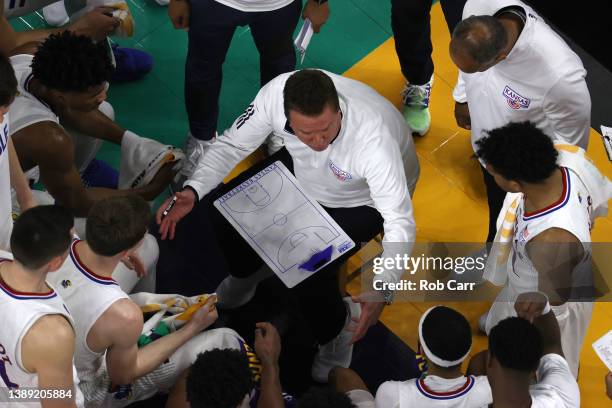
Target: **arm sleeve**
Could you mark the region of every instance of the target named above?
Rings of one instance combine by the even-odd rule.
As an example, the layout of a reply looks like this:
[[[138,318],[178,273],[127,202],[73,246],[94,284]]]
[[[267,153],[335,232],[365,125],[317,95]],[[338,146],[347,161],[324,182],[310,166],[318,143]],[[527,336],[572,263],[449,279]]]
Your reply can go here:
[[[549,91],[544,98],[543,105],[543,109],[550,125],[553,129],[555,138],[568,143],[582,147],[586,150],[588,143],[590,124],[591,103],[590,96],[582,71],[577,71],[570,75],[560,78],[557,82]]]
[[[367,152],[363,153],[360,162],[364,164],[363,173],[366,179],[374,205],[383,218],[384,238],[382,243],[383,247],[382,257],[387,258],[405,254],[410,255],[415,240],[416,232],[413,210],[410,194],[406,179],[403,161],[398,146],[393,143],[381,144],[375,147],[368,147]],[[388,282],[395,282],[399,281],[404,271],[400,269],[387,269],[374,279]]]
[[[262,144],[273,129],[273,99],[271,94],[275,88],[272,87],[274,80],[261,89],[253,102],[247,108],[222,135],[206,149],[200,157],[196,168],[191,178],[185,182],[185,186],[189,186],[195,190],[201,199],[221,182],[234,167]]]

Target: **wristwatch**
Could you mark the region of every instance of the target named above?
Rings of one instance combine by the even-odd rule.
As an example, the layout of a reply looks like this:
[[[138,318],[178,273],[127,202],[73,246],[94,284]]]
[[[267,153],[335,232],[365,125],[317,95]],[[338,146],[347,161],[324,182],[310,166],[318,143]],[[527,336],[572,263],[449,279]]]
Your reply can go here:
[[[392,304],[394,297],[395,292],[391,290],[387,289],[381,291],[383,298],[384,301],[387,306]]]

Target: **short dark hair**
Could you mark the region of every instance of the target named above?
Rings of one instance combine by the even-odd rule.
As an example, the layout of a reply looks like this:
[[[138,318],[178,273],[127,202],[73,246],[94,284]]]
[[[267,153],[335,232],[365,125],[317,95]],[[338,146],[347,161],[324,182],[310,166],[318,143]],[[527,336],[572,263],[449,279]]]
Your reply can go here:
[[[448,361],[460,360],[470,349],[472,344],[472,339],[471,328],[469,323],[463,315],[453,309],[443,306],[438,306],[431,310],[424,320],[422,326],[422,332],[423,338],[419,340],[426,343],[427,347],[435,356]]]
[[[50,35],[38,48],[31,64],[33,76],[48,88],[65,92],[82,92],[93,86],[98,86],[109,80],[114,69],[104,41],[96,43],[89,37],[75,34],[70,31],[64,31],[58,34]]]
[[[63,207],[56,205],[45,205],[31,208],[22,213],[15,222],[10,240],[11,251],[15,260],[28,269],[34,270],[40,268],[56,257],[66,253],[72,240],[71,231],[74,225],[74,220],[70,211]]]
[[[133,247],[144,237],[151,218],[150,207],[144,199],[136,195],[130,195],[119,197],[109,197],[96,202],[92,207],[86,220],[86,239],[89,246],[96,254],[104,256],[114,256]]]
[[[541,357],[543,352],[541,335],[536,327],[527,320],[517,317],[509,317],[498,323],[491,331],[489,335],[489,353],[499,362],[502,367],[527,372],[532,372],[537,369]]]
[[[0,106],[6,106],[10,104],[17,93],[17,81],[14,70],[8,57],[1,53],[0,54]]]
[[[243,351],[232,349],[213,349],[200,354],[190,368],[187,376],[186,385],[187,400],[192,408],[236,408],[247,394],[251,392],[254,386],[252,375],[249,365],[247,356]]]
[[[287,80],[283,91],[284,105],[284,111],[287,118],[289,117],[289,111],[293,110],[307,116],[316,116],[321,114],[326,106],[330,106],[337,111],[340,109],[337,91],[331,78],[322,71],[314,69],[306,69],[293,73]]]
[[[329,386],[323,387],[315,387],[310,388],[307,392],[303,394],[298,403],[298,408],[355,408],[355,405],[351,401],[347,395],[336,390]]]
[[[504,126],[488,131],[486,136],[476,142],[477,148],[477,156],[492,167],[506,179],[531,183],[542,182],[552,175],[557,167],[557,158],[558,154],[551,139],[531,122],[512,122]]]
[[[486,64],[492,62],[504,49],[507,45],[508,39],[508,35],[502,24],[496,17],[484,15],[479,16],[471,16],[461,21],[454,30],[452,36],[453,42],[457,43],[474,61],[480,64]]]

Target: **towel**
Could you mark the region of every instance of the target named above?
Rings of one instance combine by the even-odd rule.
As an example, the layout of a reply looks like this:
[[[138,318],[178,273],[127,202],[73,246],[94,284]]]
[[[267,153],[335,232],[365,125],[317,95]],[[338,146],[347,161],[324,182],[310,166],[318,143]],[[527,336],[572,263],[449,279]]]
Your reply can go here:
[[[578,176],[589,192],[592,202],[591,226],[594,226],[595,218],[607,216],[608,211],[608,202],[612,197],[612,182],[600,172],[592,161],[586,154],[585,150],[578,146],[566,144],[555,144],[558,154],[557,165],[571,169]],[[512,241],[516,219],[516,210],[523,197],[523,193],[508,193],[497,221],[497,233],[485,266],[484,278],[498,286],[505,285],[508,274],[507,266],[512,247]]]
[[[119,189],[132,189],[141,187],[150,183],[162,166],[168,163],[175,163],[174,170],[178,169],[181,165],[184,158],[184,153],[179,149],[173,146],[168,145],[164,145],[156,141],[139,136],[129,130],[124,133],[121,145],[121,159],[119,175]]]
[[[141,293],[130,294],[130,299],[140,307],[145,319],[141,335],[138,341],[138,346],[142,347],[157,339],[177,330],[186,324],[197,310],[206,303],[210,296],[214,295],[205,294],[196,296],[188,297],[176,294],[159,294],[140,292]]]

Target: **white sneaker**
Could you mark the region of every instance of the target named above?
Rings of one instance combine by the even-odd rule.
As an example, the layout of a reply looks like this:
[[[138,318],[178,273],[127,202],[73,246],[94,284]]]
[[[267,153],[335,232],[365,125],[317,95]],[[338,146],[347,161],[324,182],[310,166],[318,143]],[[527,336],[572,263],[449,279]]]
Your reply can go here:
[[[223,280],[216,290],[218,300],[216,305],[222,309],[231,309],[239,307],[249,302],[255,294],[257,286],[260,282],[273,275],[272,269],[265,265],[252,275],[245,278],[237,278],[230,275]]]
[[[197,139],[188,132],[183,149],[185,156],[181,169],[170,187],[173,193],[182,190],[184,182],[190,178],[195,170],[201,157],[211,144],[215,142],[216,137],[206,141]]]
[[[360,319],[361,307],[359,303],[354,303],[350,297],[346,297],[343,299],[347,306],[347,319],[344,327],[337,337],[325,344],[319,347],[319,350],[314,360],[311,372],[312,378],[319,383],[328,383],[329,372],[335,367],[341,367],[348,368],[352,359],[353,345],[349,344],[354,334],[347,329],[352,322],[352,318]]]
[[[59,27],[64,25],[69,22],[69,17],[66,10],[63,0],[61,0],[47,6],[43,8],[43,15],[46,22],[50,25],[55,27]]]

